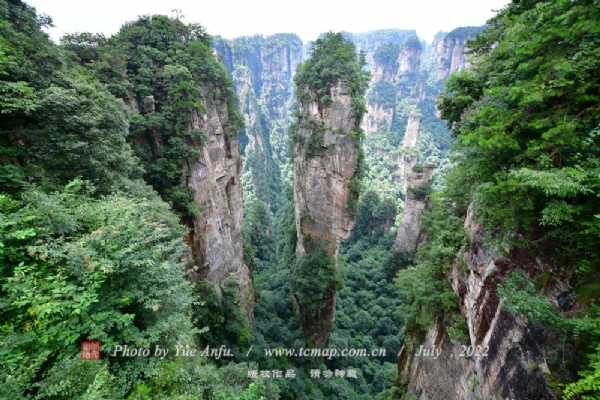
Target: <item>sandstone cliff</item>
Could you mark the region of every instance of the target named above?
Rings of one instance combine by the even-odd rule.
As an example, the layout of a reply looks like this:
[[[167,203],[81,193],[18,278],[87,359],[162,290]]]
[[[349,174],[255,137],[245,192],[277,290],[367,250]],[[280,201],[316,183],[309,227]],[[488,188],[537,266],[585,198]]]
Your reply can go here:
[[[422,52],[421,46],[404,46],[401,52],[398,60],[400,72],[407,72],[412,73],[419,72],[420,68],[421,50]]]
[[[530,278],[551,267],[540,252],[532,249],[515,249],[505,256],[487,248],[482,243],[483,230],[473,219],[473,210],[470,206],[463,225],[470,241],[458,254],[456,265],[446,277],[459,297],[461,312],[468,325],[468,338],[457,340],[450,337],[441,316],[418,345],[405,344],[399,358],[399,373],[408,379],[408,394],[418,396],[421,400],[454,399],[559,399],[557,387],[550,376],[570,376],[563,366],[579,364],[576,353],[569,343],[564,343],[551,331],[541,325],[529,323],[523,316],[517,316],[500,308],[504,300],[498,298],[496,291],[497,285],[502,283],[508,272],[518,268],[527,271]],[[558,309],[567,310],[563,298],[570,293],[569,276],[554,279],[544,290],[544,294]],[[425,348],[441,352],[437,360],[430,356],[416,356],[421,345]],[[473,346],[474,351],[468,355],[469,346]],[[466,357],[459,356],[462,351]]]
[[[428,201],[427,196],[431,188],[434,165],[426,165],[421,169],[413,170],[411,176],[401,220],[393,247],[394,250],[412,254],[416,252],[418,246],[424,239],[425,233],[421,231],[421,215],[426,206]]]
[[[306,252],[303,238],[309,234],[319,247],[326,246],[329,257],[336,257],[339,245],[349,235],[354,223],[354,216],[345,208],[350,194],[349,182],[355,175],[358,163],[358,151],[355,139],[349,136],[349,132],[358,132],[359,119],[352,110],[350,93],[345,80],[339,80],[331,90],[332,105],[326,106],[316,101],[299,104],[302,115],[306,117],[298,128],[298,139],[293,146],[294,160],[294,196],[297,232],[297,252],[302,253]],[[317,94],[306,88],[314,98]]]
[[[181,187],[190,186],[201,215],[184,217],[183,221],[190,229],[187,243],[191,246],[195,267],[190,279],[201,278],[213,283],[216,291],[221,294],[223,281],[231,274],[235,276],[239,282],[240,305],[250,324],[253,319],[253,290],[248,267],[244,264],[241,231],[243,214],[242,199],[242,188],[240,180],[241,162],[237,138],[228,134],[229,115],[227,103],[215,96],[216,87],[207,84],[204,88],[202,101],[207,111],[206,115],[201,115],[194,109],[187,127],[191,131],[200,129],[207,133],[208,141],[201,149],[199,157],[192,162],[183,164]],[[139,145],[156,156],[160,155],[162,145],[159,132],[155,128],[149,134],[137,133],[134,137]],[[143,115],[150,117],[155,113],[155,103],[154,96],[143,97],[140,108],[132,98],[126,103],[134,111],[140,110]]]
[[[373,62],[372,75],[370,85],[372,94],[367,104],[367,114],[363,121],[362,127],[367,135],[379,129],[381,123],[383,122],[387,129],[391,127],[394,109],[394,101],[381,102],[374,93],[377,83],[383,83],[389,85],[393,85],[396,79],[398,71],[397,62],[390,63],[378,62],[374,60]]]
[[[418,155],[416,148],[420,125],[420,116],[412,114],[408,119],[407,125],[402,145],[403,152],[400,153],[398,157],[398,170],[399,180],[406,194],[410,179],[411,170],[418,160]]]
[[[472,39],[484,28],[480,27],[462,27],[454,30],[442,37],[437,36],[430,49],[431,55],[436,60],[437,72],[437,80],[442,80],[446,78],[452,73],[470,67],[465,53],[467,40]]]
[[[297,139],[293,145],[294,189],[294,198],[297,241],[297,254],[314,251],[319,248],[326,248],[327,256],[337,258],[340,243],[349,236],[354,225],[355,218],[348,208],[350,198],[355,195],[350,190],[350,182],[356,176],[359,163],[359,150],[357,146],[357,139],[350,135],[358,135],[360,119],[352,109],[352,99],[345,80],[339,80],[336,85],[330,88],[331,104],[326,106],[315,100],[299,103],[301,118],[297,131]],[[303,321],[303,326],[306,333],[316,346],[324,347],[334,324],[336,288],[330,288],[326,295],[325,306],[318,309],[315,315],[309,317],[299,307],[292,293],[292,300]],[[318,95],[309,88],[304,88],[314,99]]]
[[[209,141],[204,147],[198,160],[187,167],[184,171],[187,185],[193,188],[196,202],[200,210],[201,216],[191,218],[190,242],[195,263],[200,268],[198,272],[201,277],[215,284],[216,290],[220,292],[223,281],[230,273],[235,275],[239,281],[240,305],[245,312],[248,320],[252,324],[253,290],[248,268],[243,261],[243,249],[241,237],[241,231],[243,215],[242,196],[242,188],[240,180],[241,162],[238,139],[227,135],[228,118],[227,105],[213,98],[214,88],[206,88],[203,100],[207,111],[206,116],[201,116],[196,113],[192,115],[191,129],[203,129],[208,135]]]

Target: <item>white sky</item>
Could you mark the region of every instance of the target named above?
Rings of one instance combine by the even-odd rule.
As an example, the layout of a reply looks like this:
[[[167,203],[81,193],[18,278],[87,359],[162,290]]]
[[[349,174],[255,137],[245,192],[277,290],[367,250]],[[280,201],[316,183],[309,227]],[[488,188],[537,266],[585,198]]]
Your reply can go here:
[[[181,9],[187,22],[198,22],[205,26],[210,34],[231,38],[244,35],[296,32],[304,41],[313,40],[322,32],[344,30],[355,33],[387,28],[415,29],[420,37],[430,43],[438,30],[449,31],[460,26],[481,26],[493,15],[492,11],[502,8],[509,0],[295,0],[94,0],[24,0],[40,13],[45,13],[53,17],[55,28],[48,31],[56,43],[63,34],[83,31],[100,32],[109,35],[116,33],[124,22],[137,19],[137,15],[152,14],[175,15],[170,10]]]

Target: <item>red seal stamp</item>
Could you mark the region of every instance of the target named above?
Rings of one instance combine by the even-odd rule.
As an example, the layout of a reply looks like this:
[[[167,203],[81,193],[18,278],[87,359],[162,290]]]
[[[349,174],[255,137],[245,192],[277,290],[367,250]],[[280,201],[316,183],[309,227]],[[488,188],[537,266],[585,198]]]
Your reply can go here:
[[[100,355],[101,345],[99,341],[81,341],[81,360],[100,360]]]

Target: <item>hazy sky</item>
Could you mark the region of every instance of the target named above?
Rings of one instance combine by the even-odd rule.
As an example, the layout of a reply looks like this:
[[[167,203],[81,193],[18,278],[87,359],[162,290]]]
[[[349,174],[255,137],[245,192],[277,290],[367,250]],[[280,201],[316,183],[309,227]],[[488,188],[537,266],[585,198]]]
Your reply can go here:
[[[55,42],[66,32],[70,33],[83,31],[102,32],[106,35],[116,33],[124,22],[136,19],[138,15],[151,14],[176,15],[170,10],[181,9],[186,22],[200,22],[211,34],[231,38],[244,35],[281,33],[288,32],[297,33],[304,41],[313,40],[322,32],[344,30],[356,33],[388,28],[415,29],[420,37],[430,43],[435,33],[441,30],[448,31],[460,26],[481,26],[493,15],[492,11],[502,8],[509,0],[299,0],[293,1],[277,0],[84,0],[24,0],[38,9],[38,13],[45,13],[53,17],[55,28],[48,30]]]

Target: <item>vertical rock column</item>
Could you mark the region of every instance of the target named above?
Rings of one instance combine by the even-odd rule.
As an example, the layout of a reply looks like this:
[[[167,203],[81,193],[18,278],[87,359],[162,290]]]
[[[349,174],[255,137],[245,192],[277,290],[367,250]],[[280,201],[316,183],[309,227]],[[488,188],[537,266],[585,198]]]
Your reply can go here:
[[[425,82],[416,80],[412,85],[416,85],[416,98],[412,99],[415,105],[413,112],[408,119],[402,146],[406,151],[415,153],[412,157],[405,154],[399,155],[398,163],[400,180],[405,192],[408,188],[410,171],[417,162],[416,148],[420,125],[420,119],[419,104],[423,101],[425,94],[424,86]],[[413,75],[419,72],[421,66],[420,62],[422,49],[421,45],[418,41],[412,40],[409,46],[405,46],[400,54],[398,60],[400,75]]]
[[[215,290],[220,294],[225,280],[230,274],[236,277],[239,283],[240,306],[245,313],[250,325],[253,320],[253,287],[249,274],[249,270],[243,261],[243,251],[241,232],[243,215],[242,194],[242,187],[240,182],[241,160],[237,138],[228,136],[228,118],[227,105],[224,101],[212,101],[214,88],[206,87],[205,107],[208,115],[200,116],[195,111],[192,115],[192,129],[203,129],[208,133],[209,141],[202,150],[199,158],[187,167],[183,174],[187,176],[187,185],[193,188],[196,202],[202,214],[198,217],[192,217],[188,224],[192,227],[188,240],[191,247],[195,263],[199,268],[198,273],[200,277],[207,280],[215,285]]]
[[[417,247],[423,240],[425,235],[421,230],[421,221],[420,217],[428,202],[427,195],[430,190],[432,182],[431,178],[434,170],[434,165],[429,164],[411,174],[409,187],[407,193],[405,205],[393,248],[396,251],[400,251],[411,254],[416,253]]]
[[[291,301],[309,339],[318,347],[324,347],[333,328],[336,290],[339,279],[337,268],[337,256],[340,243],[349,236],[354,225],[360,191],[362,186],[364,155],[360,141],[363,135],[360,126],[362,117],[366,111],[363,97],[368,85],[369,73],[361,69],[367,64],[363,57],[359,58],[355,51],[355,45],[340,34],[328,33],[324,39],[318,39],[312,49],[312,57],[301,66],[295,78],[298,103],[295,123],[290,130],[293,139],[294,199],[296,234],[296,261],[291,267]]]
[[[354,225],[355,217],[348,209],[347,204],[351,195],[350,182],[355,176],[358,165],[359,150],[357,146],[357,140],[351,137],[348,132],[357,133],[360,129],[358,116],[352,111],[350,94],[346,81],[340,79],[335,86],[330,88],[332,104],[326,107],[318,101],[300,102],[299,106],[302,117],[297,133],[299,137],[294,146],[294,197],[297,235],[297,255],[325,248],[328,257],[337,258],[339,244],[349,236]],[[309,316],[299,305],[292,293],[292,300],[303,322],[304,329],[308,337],[319,347],[324,347],[333,327],[336,289],[332,288],[326,295],[325,306],[317,309],[315,315]],[[311,97],[316,97],[316,93],[311,93]]]
[[[359,133],[359,119],[351,109],[351,98],[346,81],[340,80],[331,90],[332,105],[325,106],[317,101],[304,103],[300,102],[300,109],[303,119],[298,129],[299,140],[294,144],[294,195],[297,235],[297,253],[303,253],[319,248],[325,248],[329,257],[336,258],[340,243],[349,236],[354,224],[355,217],[349,211],[347,205],[350,193],[350,181],[355,175],[358,164],[358,150],[356,140],[348,135],[349,132]]]

